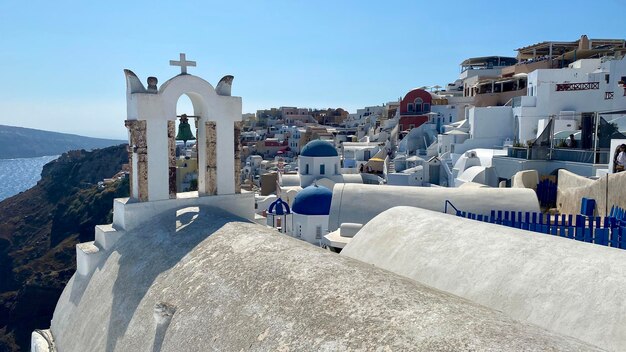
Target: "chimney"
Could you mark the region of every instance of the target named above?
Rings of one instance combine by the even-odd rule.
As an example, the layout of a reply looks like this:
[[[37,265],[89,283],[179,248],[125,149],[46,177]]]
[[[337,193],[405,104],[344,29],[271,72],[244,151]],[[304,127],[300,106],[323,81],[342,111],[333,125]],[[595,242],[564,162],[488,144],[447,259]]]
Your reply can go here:
[[[579,41],[579,45],[578,50],[584,50],[591,49],[590,47],[590,43],[588,38],[586,35],[582,35]]]

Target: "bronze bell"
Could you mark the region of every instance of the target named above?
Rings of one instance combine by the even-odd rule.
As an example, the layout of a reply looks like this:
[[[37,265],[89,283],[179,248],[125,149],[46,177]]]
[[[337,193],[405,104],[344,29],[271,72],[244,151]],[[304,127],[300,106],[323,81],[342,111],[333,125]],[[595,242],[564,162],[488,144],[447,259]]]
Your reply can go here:
[[[176,140],[180,140],[184,141],[184,144],[186,148],[186,142],[189,140],[194,140],[196,139],[193,135],[190,124],[188,123],[188,119],[186,114],[182,114],[180,118],[180,124],[179,122],[178,132],[176,136]]]

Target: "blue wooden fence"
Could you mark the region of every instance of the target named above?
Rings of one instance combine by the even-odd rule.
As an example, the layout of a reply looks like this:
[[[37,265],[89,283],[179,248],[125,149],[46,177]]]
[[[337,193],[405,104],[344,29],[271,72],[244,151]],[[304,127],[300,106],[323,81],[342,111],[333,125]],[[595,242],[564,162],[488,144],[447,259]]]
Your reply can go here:
[[[552,215],[534,212],[521,212],[492,210],[489,216],[456,210],[456,215],[464,218],[532,231],[602,245],[618,248],[626,249],[626,211],[619,207],[613,206],[608,217],[599,217],[580,215]]]
[[[549,179],[544,179],[538,183],[536,191],[539,202],[541,207],[548,208],[552,208],[556,206],[557,190],[557,184]]]

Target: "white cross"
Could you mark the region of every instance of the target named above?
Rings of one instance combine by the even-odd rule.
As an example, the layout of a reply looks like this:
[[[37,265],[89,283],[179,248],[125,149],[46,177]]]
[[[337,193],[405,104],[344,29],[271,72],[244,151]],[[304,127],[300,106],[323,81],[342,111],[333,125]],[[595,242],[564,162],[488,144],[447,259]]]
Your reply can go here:
[[[179,61],[171,60],[169,62],[171,66],[180,66],[181,68],[181,74],[187,74],[187,68],[188,66],[195,67],[197,62],[193,61],[188,61],[187,62],[185,53],[180,53],[180,57]]]

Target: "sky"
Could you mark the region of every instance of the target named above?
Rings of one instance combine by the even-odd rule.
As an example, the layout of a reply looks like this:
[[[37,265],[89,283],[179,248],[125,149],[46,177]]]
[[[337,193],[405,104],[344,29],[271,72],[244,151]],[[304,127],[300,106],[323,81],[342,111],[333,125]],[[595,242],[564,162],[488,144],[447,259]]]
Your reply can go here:
[[[136,73],[144,84],[148,76],[156,76],[161,84],[181,71],[168,63],[183,52],[198,65],[188,70],[215,85],[226,74],[234,75],[232,94],[243,98],[243,113],[271,107],[292,106],[311,108],[341,107],[351,112],[365,106],[379,105],[397,99],[414,87],[444,85],[458,78],[460,62],[469,57],[496,55],[515,56],[517,48],[544,41],[575,41],[584,33],[590,38],[626,38],[623,16],[626,11],[626,0],[584,1],[420,1],[358,1],[354,0],[226,1],[22,1],[0,0],[0,124],[33,128],[105,138],[125,139],[126,91],[123,69],[128,68]],[[181,111],[188,108],[184,97],[180,104]]]

